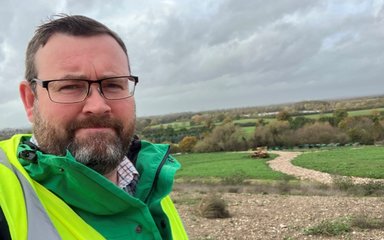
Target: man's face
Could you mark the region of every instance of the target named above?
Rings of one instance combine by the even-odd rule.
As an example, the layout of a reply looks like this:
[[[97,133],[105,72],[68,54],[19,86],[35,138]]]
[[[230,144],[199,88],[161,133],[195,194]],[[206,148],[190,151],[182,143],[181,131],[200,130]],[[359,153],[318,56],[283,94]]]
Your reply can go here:
[[[133,97],[120,100],[106,100],[98,92],[98,84],[92,84],[88,98],[81,103],[65,104],[55,103],[50,100],[47,90],[38,85],[36,87],[36,93],[37,97],[34,101],[29,118],[33,123],[35,136],[40,148],[48,153],[57,154],[65,154],[66,149],[70,150],[77,161],[81,162],[102,174],[107,174],[117,167],[128,149],[134,131],[135,115],[135,105]],[[107,77],[130,75],[127,58],[123,50],[113,38],[107,35],[103,35],[88,37],[78,37],[61,34],[55,34],[48,41],[46,45],[37,51],[35,61],[39,79],[44,80],[71,78],[96,80]]]

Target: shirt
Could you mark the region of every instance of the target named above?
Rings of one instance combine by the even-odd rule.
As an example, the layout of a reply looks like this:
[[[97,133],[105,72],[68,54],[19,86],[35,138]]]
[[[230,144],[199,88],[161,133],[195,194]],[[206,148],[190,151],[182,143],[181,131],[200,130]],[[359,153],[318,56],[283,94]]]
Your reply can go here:
[[[136,185],[139,177],[139,174],[135,167],[130,160],[126,157],[125,156],[123,160],[119,165],[117,170],[118,178],[118,183],[119,187],[126,191],[128,193],[132,195],[134,195],[136,189]]]

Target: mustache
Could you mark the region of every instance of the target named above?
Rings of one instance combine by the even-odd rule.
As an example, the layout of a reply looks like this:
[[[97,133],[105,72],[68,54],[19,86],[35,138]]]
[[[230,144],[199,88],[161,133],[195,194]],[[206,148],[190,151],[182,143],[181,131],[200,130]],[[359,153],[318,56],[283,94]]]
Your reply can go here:
[[[72,132],[76,131],[77,129],[84,128],[110,128],[114,129],[117,133],[121,132],[123,128],[123,124],[119,120],[106,116],[93,116],[81,120],[77,120],[71,123],[68,128],[69,131]]]

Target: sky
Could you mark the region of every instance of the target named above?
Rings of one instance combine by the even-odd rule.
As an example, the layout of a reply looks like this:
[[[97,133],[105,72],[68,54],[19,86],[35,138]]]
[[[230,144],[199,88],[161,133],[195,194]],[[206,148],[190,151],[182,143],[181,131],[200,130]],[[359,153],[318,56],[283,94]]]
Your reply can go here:
[[[275,1],[253,0],[146,0],[140,1],[102,0],[34,0],[0,0],[0,129],[30,127],[17,88],[23,79],[25,49],[37,26],[45,22],[50,16],[60,13],[85,15],[105,24],[120,35],[126,44],[131,63],[132,74],[138,75],[140,80],[135,93],[137,116],[140,117],[182,112],[193,112],[220,109],[256,106],[312,100],[321,100],[376,95],[382,95],[384,86],[384,32],[384,0],[283,0]]]

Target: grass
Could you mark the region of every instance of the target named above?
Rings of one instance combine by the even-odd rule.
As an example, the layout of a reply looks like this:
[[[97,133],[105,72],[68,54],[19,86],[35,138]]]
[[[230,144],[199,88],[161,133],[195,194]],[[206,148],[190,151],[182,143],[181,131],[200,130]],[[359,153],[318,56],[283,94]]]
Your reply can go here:
[[[315,235],[336,236],[341,235],[349,232],[353,229],[352,228],[349,218],[338,218],[340,219],[330,220],[325,220],[321,222],[317,225],[310,227],[304,230],[305,234],[308,235]]]
[[[178,155],[177,158],[182,164],[182,169],[177,172],[176,178],[187,180],[199,178],[218,178],[228,183],[240,183],[246,179],[280,180],[290,178],[285,174],[274,171],[265,162],[277,156],[273,154],[270,158],[262,159],[254,159],[250,158],[249,153],[237,152],[226,152],[224,153],[199,153]]]
[[[356,215],[352,217],[351,218],[351,224],[354,228],[355,227],[362,229],[384,229],[384,219],[382,218],[374,218],[369,216],[365,214],[359,214],[361,215]]]
[[[365,116],[372,115],[372,112],[375,111],[384,111],[384,108],[376,108],[374,109],[367,109],[352,111],[348,111],[348,116]]]
[[[367,109],[351,111],[348,111],[348,116],[366,116],[371,115],[373,111],[384,111],[384,108],[376,108],[372,109]],[[315,114],[305,115],[305,117],[313,119],[318,119],[321,117],[332,117],[333,115],[333,113],[322,113],[318,114]]]
[[[245,136],[250,137],[252,137],[254,135],[255,129],[257,127],[242,127],[243,133],[244,131]]]
[[[358,228],[363,230],[376,229],[384,229],[384,219],[380,218],[373,218],[369,216],[365,215],[353,215],[355,216],[342,217],[332,220],[323,220],[318,224],[304,229],[304,233],[307,235],[312,235],[335,236],[339,236],[351,232],[354,228]]]
[[[350,176],[368,177],[372,178],[374,177],[384,179],[382,171],[384,162],[384,147],[366,146],[357,148],[349,147],[343,147],[327,150],[306,152],[293,160],[295,165],[299,165],[304,167],[333,174],[333,183],[331,186],[322,184],[314,184],[298,181],[292,176],[274,171],[268,166],[267,161],[277,156],[272,154],[268,159],[253,159],[249,157],[249,153],[239,152],[197,153],[186,154],[175,156],[182,163],[182,168],[177,172],[176,177],[178,183],[205,184],[224,185],[232,188],[222,190],[235,193],[240,192],[254,192],[305,195],[331,195],[336,194],[356,196],[382,196],[384,193],[384,184],[380,182],[371,181],[361,184],[355,184]]]
[[[329,173],[334,175],[351,176],[369,178],[380,179],[384,178],[384,156],[384,147],[371,146],[358,147],[360,148],[346,147],[323,151],[306,153],[302,154],[292,161],[294,165]]]
[[[171,127],[176,130],[178,130],[184,128],[188,129],[191,128],[190,122],[188,121],[180,121],[182,122],[177,121],[175,122],[161,124],[153,125],[150,127],[156,129],[162,127],[164,128]]]
[[[256,124],[256,122],[260,119],[256,118],[246,118],[242,119],[234,120],[233,123],[252,123]]]

